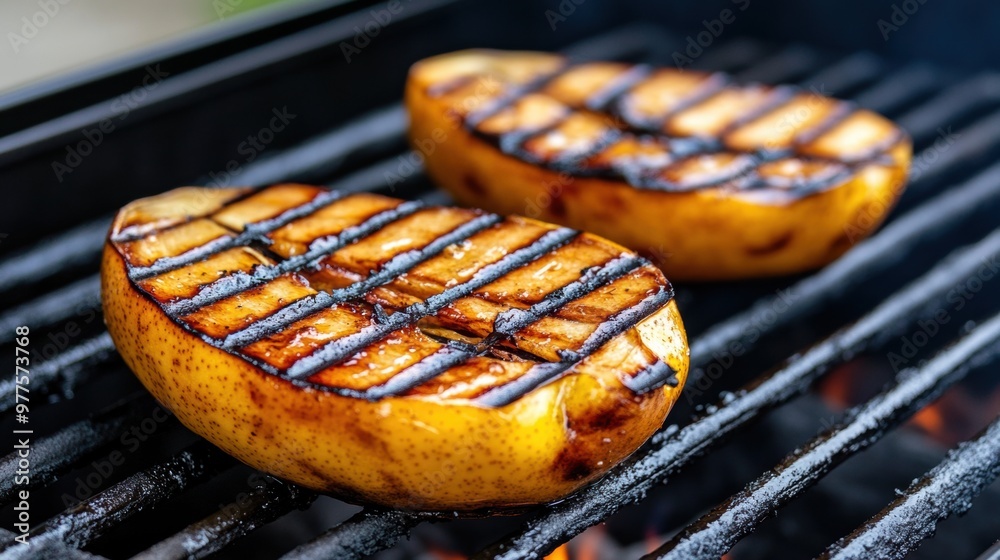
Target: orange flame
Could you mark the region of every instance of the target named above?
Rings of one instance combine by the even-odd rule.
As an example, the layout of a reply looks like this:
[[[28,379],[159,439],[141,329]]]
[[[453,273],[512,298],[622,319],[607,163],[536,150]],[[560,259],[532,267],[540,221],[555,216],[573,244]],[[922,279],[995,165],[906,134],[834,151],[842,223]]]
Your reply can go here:
[[[568,544],[563,544],[550,554],[545,557],[545,560],[569,560],[569,549]]]

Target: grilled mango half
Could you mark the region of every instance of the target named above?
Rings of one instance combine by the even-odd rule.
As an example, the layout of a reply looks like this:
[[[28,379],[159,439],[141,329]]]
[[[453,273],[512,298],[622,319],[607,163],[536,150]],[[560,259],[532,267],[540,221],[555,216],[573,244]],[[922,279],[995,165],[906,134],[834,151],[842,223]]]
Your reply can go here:
[[[465,511],[532,504],[556,500],[592,480],[636,449],[659,427],[678,396],[688,370],[688,346],[669,282],[650,262],[600,237],[520,217],[503,217],[477,210],[433,207],[372,194],[342,194],[312,186],[285,184],[259,190],[184,188],[129,204],[116,215],[103,255],[102,292],[106,324],[121,355],[148,390],[186,426],[249,465],[310,488],[353,500],[424,511]]]
[[[625,245],[650,258],[674,280],[718,280],[781,275],[815,268],[832,261],[879,226],[903,190],[913,149],[907,135],[884,117],[812,91],[755,84],[737,85],[726,75],[607,62],[572,63],[554,54],[474,50],[442,55],[419,62],[411,69],[406,90],[412,146],[424,156],[427,173],[463,204],[503,213],[515,213],[597,233]]]

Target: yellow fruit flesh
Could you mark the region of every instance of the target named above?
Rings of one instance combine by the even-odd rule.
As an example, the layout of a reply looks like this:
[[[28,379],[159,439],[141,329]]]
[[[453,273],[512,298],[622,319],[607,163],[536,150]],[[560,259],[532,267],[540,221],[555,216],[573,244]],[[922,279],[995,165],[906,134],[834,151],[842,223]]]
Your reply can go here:
[[[445,289],[510,251],[554,227],[531,220],[512,219],[485,230],[418,265],[394,281],[372,290],[364,301],[340,304],[232,352],[206,342],[205,336],[220,341],[284,307],[351,278],[363,278],[394,255],[426,243],[430,236],[477,215],[466,210],[420,210],[333,253],[319,268],[289,273],[171,318],[164,309],[198,293],[210,282],[308,250],[312,239],[344,230],[399,202],[369,195],[351,196],[269,232],[277,257],[235,247],[185,266],[133,282],[129,265],[149,266],[149,254],[172,258],[193,245],[178,240],[178,224],[212,220],[239,235],[246,220],[263,221],[316,194],[307,187],[281,186],[282,191],[251,195],[217,212],[225,197],[199,189],[180,189],[164,196],[179,215],[173,216],[160,201],[139,201],[121,211],[102,259],[102,294],[107,325],[120,353],[145,386],[189,428],[247,464],[316,490],[396,508],[464,511],[540,503],[558,499],[596,477],[636,449],[661,425],[687,377],[688,353],[682,322],[672,301],[611,340],[563,376],[502,407],[485,406],[475,399],[525,374],[536,363],[504,352],[531,352],[540,360],[560,358],[553,349],[578,346],[608,313],[627,308],[666,281],[648,265],[569,303],[519,332],[518,340],[460,364],[400,395],[370,401],[325,390],[325,386],[362,390],[384,383],[445,344],[427,334],[462,332],[474,337],[486,336],[495,317],[506,308],[528,308],[549,292],[579,277],[583,268],[624,252],[621,247],[586,234],[410,327],[397,330],[351,358],[296,382],[261,369],[253,361],[284,368],[330,341],[372,325],[373,303],[380,303],[390,313]],[[658,358],[673,368],[680,383],[636,395],[622,381]],[[155,220],[174,227],[154,234],[174,239],[158,247],[136,208],[156,206]],[[120,233],[146,231],[146,250],[133,259]]]

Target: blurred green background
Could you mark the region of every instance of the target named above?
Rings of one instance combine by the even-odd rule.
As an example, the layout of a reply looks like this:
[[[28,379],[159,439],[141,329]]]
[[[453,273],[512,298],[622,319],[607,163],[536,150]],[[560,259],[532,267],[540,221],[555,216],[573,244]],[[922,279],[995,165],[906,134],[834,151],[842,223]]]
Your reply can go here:
[[[164,41],[181,40],[209,27],[231,24],[234,20],[257,17],[266,10],[280,9],[284,6],[305,3],[311,0],[0,0],[0,30],[4,37],[4,43],[0,48],[0,94],[58,74],[87,67]]]

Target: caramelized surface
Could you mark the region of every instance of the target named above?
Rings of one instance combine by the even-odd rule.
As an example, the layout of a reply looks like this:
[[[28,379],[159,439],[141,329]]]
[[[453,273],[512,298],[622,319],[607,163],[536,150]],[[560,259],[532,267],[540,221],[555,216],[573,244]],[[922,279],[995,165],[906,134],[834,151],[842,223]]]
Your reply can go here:
[[[502,152],[530,163],[556,168],[565,173],[590,176],[595,172],[646,189],[677,191],[716,187],[787,190],[790,183],[800,190],[789,192],[800,197],[839,183],[805,175],[794,181],[771,181],[768,173],[756,173],[757,168],[777,159],[795,157],[847,165],[847,171],[860,172],[862,163],[873,163],[894,147],[908,142],[901,130],[883,117],[822,95],[785,86],[736,85],[726,75],[602,62],[571,64],[555,56],[484,54],[480,78],[486,75],[502,94],[490,95],[490,103],[480,103],[481,93],[429,86],[427,96],[443,100],[474,134],[493,142]],[[477,58],[478,54],[454,55],[451,60],[428,66],[446,81],[448,65]],[[737,172],[706,172],[704,162],[742,161]],[[507,78],[504,71],[519,66],[517,83]],[[466,73],[465,82],[475,79]]]
[[[280,185],[242,195],[186,222],[164,221],[165,227],[145,229],[143,237],[115,243],[137,287],[156,301],[176,322],[202,335],[206,342],[236,354],[274,374],[320,387],[373,397],[394,394],[453,396],[484,395],[528,374],[523,389],[501,398],[505,403],[582,367],[608,340],[627,335],[636,323],[667,305],[672,291],[660,272],[649,263],[601,239],[517,217],[504,219],[474,210],[420,206],[381,196],[365,194],[342,196],[304,185]],[[649,352],[644,359],[628,360],[613,372],[623,380],[661,362]],[[677,381],[667,376],[643,391]],[[636,316],[621,320],[631,310],[639,310]],[[126,227],[143,226],[133,219]],[[573,130],[572,119],[562,125]]]

